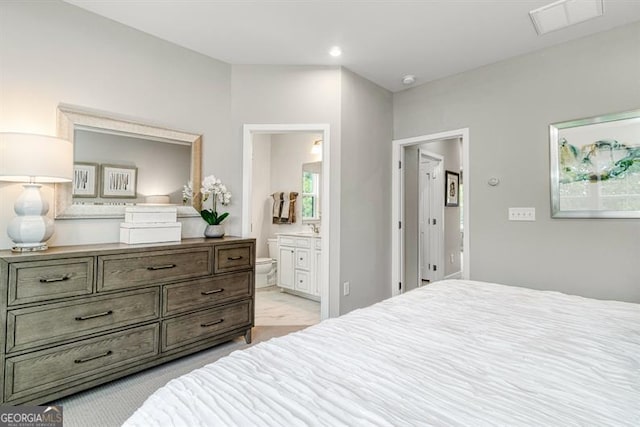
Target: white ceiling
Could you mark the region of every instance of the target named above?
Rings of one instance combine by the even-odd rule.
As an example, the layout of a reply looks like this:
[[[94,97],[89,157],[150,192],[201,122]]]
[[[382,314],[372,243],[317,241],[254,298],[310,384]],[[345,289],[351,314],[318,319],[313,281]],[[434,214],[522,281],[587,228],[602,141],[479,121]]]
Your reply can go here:
[[[392,91],[406,89],[401,80],[405,74],[416,74],[416,85],[532,51],[640,20],[640,0],[604,0],[604,16],[541,36],[537,36],[528,14],[530,10],[548,4],[551,0],[320,0],[129,0],[65,0],[72,4],[179,45],[232,64],[342,65]],[[336,59],[327,54],[332,45],[340,45],[344,54]]]

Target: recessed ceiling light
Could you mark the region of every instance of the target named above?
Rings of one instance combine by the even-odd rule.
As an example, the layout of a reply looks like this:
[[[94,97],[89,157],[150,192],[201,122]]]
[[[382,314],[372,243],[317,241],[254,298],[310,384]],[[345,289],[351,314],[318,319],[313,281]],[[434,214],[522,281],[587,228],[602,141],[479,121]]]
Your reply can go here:
[[[540,35],[591,19],[603,15],[603,0],[561,0],[531,11],[529,13],[537,33]]]
[[[413,75],[405,75],[402,80],[403,84],[408,85],[415,83],[416,79],[417,78]]]
[[[329,54],[334,57],[337,57],[341,55],[342,53],[342,51],[340,47],[339,46],[335,46],[330,49]]]

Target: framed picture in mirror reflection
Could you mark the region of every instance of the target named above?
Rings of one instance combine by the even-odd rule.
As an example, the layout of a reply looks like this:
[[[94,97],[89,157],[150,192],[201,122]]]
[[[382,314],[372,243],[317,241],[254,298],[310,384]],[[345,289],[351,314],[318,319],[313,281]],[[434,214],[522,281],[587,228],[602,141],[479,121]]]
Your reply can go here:
[[[107,165],[101,165],[102,174],[101,197],[106,198],[136,198],[137,172],[137,168],[133,166]]]
[[[72,196],[82,198],[96,198],[98,195],[98,181],[99,177],[98,172],[99,165],[95,163],[77,162],[74,165],[72,187]]]

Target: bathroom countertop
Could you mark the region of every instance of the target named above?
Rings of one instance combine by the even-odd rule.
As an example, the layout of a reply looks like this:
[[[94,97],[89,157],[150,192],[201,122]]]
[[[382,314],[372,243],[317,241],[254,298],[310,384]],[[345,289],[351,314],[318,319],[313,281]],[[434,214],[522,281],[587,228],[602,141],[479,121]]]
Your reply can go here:
[[[279,233],[275,233],[277,236],[280,235],[298,237],[306,237],[317,238],[321,238],[321,236],[319,233],[307,232],[281,232]]]

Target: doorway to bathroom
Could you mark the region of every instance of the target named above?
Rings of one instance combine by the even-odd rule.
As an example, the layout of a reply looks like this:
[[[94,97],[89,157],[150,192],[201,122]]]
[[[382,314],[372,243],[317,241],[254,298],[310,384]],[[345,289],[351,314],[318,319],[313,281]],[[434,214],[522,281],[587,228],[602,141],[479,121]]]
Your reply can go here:
[[[243,151],[243,196],[242,235],[256,239],[256,325],[310,325],[328,317],[329,309],[328,287],[329,255],[329,156],[328,125],[245,125]]]

